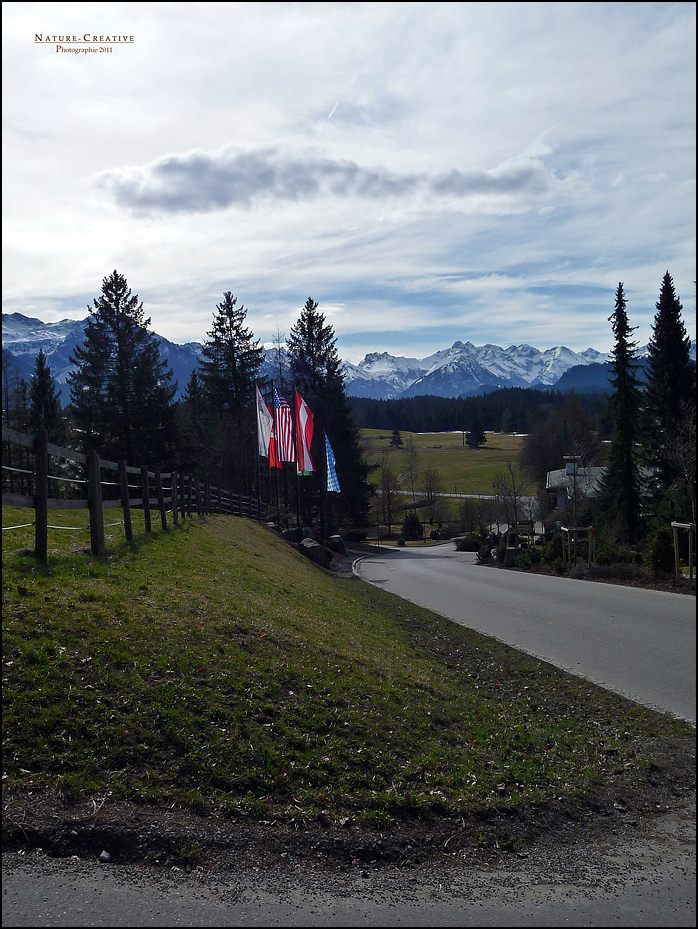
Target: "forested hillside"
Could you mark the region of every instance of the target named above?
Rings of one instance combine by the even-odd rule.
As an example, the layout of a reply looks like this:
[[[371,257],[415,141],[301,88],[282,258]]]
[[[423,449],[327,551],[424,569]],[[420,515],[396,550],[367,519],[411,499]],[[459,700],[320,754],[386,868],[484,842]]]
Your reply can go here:
[[[561,392],[528,388],[504,388],[479,397],[459,398],[446,398],[430,396],[420,396],[406,399],[378,400],[350,397],[350,402],[360,427],[418,432],[441,432],[459,430],[472,430],[476,427],[489,431],[526,433],[531,431],[553,411],[563,405],[568,395]],[[586,414],[595,425],[602,438],[608,437],[609,425],[607,418],[607,397],[597,394],[578,394],[577,398]]]

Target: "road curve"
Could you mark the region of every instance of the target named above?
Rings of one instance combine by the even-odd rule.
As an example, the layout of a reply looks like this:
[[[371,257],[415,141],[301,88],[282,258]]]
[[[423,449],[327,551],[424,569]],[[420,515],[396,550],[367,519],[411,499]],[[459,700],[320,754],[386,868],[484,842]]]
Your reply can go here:
[[[504,570],[475,564],[475,554],[457,552],[453,542],[424,549],[395,549],[359,559],[354,566],[355,573],[365,580],[468,627],[485,633],[638,702],[696,723],[696,606],[694,597],[681,594]]]

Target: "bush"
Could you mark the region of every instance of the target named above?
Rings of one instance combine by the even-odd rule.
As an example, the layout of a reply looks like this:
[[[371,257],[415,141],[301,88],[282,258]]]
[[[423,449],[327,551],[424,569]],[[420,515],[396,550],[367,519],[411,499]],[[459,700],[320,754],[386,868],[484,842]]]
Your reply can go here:
[[[344,540],[350,542],[365,542],[368,534],[366,529],[350,529],[345,531],[342,533]]]
[[[649,564],[655,574],[667,574],[672,573],[675,569],[675,560],[672,531],[667,527],[664,527],[657,530],[650,538],[647,548]]]
[[[530,547],[525,549],[522,553],[517,556],[515,564],[517,568],[528,569],[539,564],[541,560],[541,556],[539,550],[534,547]]]
[[[477,552],[476,561],[479,565],[480,564],[486,563],[492,560],[492,554],[490,549],[486,545],[480,547]]]
[[[456,550],[463,552],[478,552],[480,548],[481,544],[478,538],[473,535],[467,535],[460,538],[456,541]]]
[[[416,541],[423,539],[423,526],[416,512],[413,511],[408,513],[402,527],[402,535],[405,540]]]
[[[611,543],[605,543],[599,547],[596,557],[596,561],[599,565],[622,564],[637,564],[642,560],[637,552],[626,545],[615,544]]]
[[[543,549],[542,557],[545,562],[554,566],[554,562],[558,559],[562,562],[563,552],[563,547],[562,536],[558,534],[554,536],[550,542]]]

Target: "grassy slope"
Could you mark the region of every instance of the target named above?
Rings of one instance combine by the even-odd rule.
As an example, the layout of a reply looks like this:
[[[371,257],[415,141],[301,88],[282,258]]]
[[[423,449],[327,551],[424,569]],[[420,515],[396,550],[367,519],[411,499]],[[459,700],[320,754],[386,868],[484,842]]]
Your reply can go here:
[[[668,736],[693,741],[693,728],[652,712],[354,579],[341,580],[319,570],[265,527],[232,517],[214,516],[147,537],[135,522],[136,541],[128,547],[112,529],[107,559],[93,560],[71,533],[50,532],[50,569],[39,569],[30,553],[31,529],[7,532],[3,548],[3,788],[14,793],[49,788],[65,797],[92,796],[161,801],[199,809],[293,817],[327,813],[381,826],[405,815],[435,815],[577,797],[607,777],[642,778],[650,762],[646,747]],[[23,522],[27,511],[3,510],[3,525]],[[50,514],[50,522],[76,523],[76,512]]]

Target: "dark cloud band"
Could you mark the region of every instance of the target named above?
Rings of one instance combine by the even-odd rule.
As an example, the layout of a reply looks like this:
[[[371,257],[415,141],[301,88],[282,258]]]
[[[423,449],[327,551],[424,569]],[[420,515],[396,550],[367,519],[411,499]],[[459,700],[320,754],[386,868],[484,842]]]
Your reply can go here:
[[[141,213],[162,212],[208,212],[234,206],[249,207],[262,198],[289,201],[308,201],[324,195],[379,200],[403,197],[418,192],[439,196],[462,197],[483,195],[513,197],[539,197],[549,189],[551,180],[541,161],[530,161],[492,171],[473,170],[466,172],[455,170],[443,175],[414,174],[398,175],[389,172],[365,168],[347,160],[333,160],[310,155],[303,157],[284,157],[275,148],[250,152],[226,151],[215,153],[194,152],[181,155],[170,155],[148,165],[117,169],[103,173],[98,179],[99,184],[109,190],[120,204]]]

